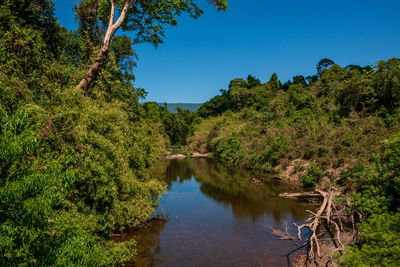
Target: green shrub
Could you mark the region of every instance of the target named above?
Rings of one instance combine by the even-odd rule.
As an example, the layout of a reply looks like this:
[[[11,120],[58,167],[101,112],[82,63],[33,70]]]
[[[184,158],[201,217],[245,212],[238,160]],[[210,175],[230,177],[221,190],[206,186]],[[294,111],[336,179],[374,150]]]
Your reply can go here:
[[[314,164],[312,164],[309,168],[305,176],[301,178],[301,181],[304,187],[311,187],[316,186],[319,181],[321,180],[325,173]]]
[[[241,144],[237,138],[237,133],[233,132],[229,138],[223,139],[218,140],[216,144],[214,145],[213,154],[215,158],[224,159],[229,159],[229,160],[237,163],[242,156]]]
[[[345,253],[339,260],[341,266],[400,266],[400,213],[393,214],[387,213],[373,215],[359,226],[360,234],[357,245],[346,248]]]
[[[287,150],[287,142],[285,138],[280,138],[276,140],[274,140],[269,144],[266,147],[263,152],[263,160],[264,162],[268,162],[272,165],[276,165],[278,164],[280,159],[286,154]]]
[[[339,262],[344,266],[398,266],[400,263],[399,251],[400,253],[400,212],[399,207],[400,183],[399,179],[400,163],[400,137],[397,135],[392,138],[384,142],[384,149],[381,155],[374,156],[374,163],[370,166],[363,168],[356,166],[353,170],[354,174],[349,171],[341,177],[347,182],[351,181],[357,185],[356,191],[353,195],[354,208],[362,215],[367,218],[359,223],[360,234],[356,244],[346,249],[345,255],[339,258]]]

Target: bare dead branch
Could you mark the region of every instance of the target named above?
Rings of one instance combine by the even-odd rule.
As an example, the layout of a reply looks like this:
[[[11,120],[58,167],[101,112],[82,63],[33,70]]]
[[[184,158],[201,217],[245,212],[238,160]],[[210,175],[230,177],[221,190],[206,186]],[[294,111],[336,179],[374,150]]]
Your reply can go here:
[[[310,247],[309,256],[309,260],[314,260],[318,257],[321,258],[320,238],[325,234],[323,233],[319,233],[320,229],[324,227],[328,227],[332,226],[335,230],[335,236],[342,249],[344,248],[340,235],[343,230],[342,223],[341,218],[340,220],[341,215],[338,210],[333,200],[339,193],[332,190],[328,192],[325,192],[321,190],[315,190],[323,200],[317,212],[315,213],[311,211],[307,210],[312,216],[306,220],[304,224],[301,225],[293,224],[297,227],[299,240],[301,240],[301,233],[303,228],[306,228],[310,230],[311,234],[309,238]],[[315,197],[313,192],[310,194],[306,194]]]

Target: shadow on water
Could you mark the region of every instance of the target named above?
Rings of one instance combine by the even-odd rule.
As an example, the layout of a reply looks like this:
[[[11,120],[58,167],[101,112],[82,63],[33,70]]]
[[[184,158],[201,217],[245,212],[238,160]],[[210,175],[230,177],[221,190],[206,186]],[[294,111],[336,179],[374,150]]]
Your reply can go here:
[[[161,251],[160,240],[160,233],[164,230],[167,220],[163,219],[156,219],[149,222],[141,226],[139,230],[133,232],[127,235],[123,235],[118,238],[114,238],[115,241],[120,241],[133,239],[139,244],[140,244],[137,248],[137,255],[132,262],[125,263],[125,266],[131,267],[132,266],[154,266],[161,263],[166,260],[162,258],[158,257]]]
[[[278,197],[279,193],[295,191],[300,189],[269,180],[262,174],[227,165],[208,159],[184,159],[180,160],[167,160],[159,161],[151,171],[153,176],[165,182],[168,186],[168,193],[164,195],[160,202],[161,207],[169,217],[169,221],[156,221],[129,236],[138,242],[138,254],[130,266],[287,266],[287,254],[296,249],[295,242],[278,240],[270,232],[268,226],[279,227],[284,220],[291,226],[294,222],[301,222],[307,215],[305,210],[314,208],[292,200]],[[252,183],[253,177],[265,182],[258,185]],[[294,227],[291,234],[296,235]]]

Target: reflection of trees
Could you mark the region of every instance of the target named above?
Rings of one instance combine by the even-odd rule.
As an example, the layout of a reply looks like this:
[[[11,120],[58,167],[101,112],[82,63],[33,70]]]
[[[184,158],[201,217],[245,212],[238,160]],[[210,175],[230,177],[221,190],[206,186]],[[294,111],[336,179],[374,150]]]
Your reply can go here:
[[[193,168],[190,167],[190,159],[183,159],[179,160],[171,160],[167,168],[166,174],[166,178],[170,178],[172,179],[166,181],[169,185],[173,182],[179,181],[177,182],[181,183],[185,182],[183,181],[190,180],[193,176]]]
[[[191,159],[180,159],[178,160],[163,160],[157,163],[155,167],[151,171],[152,175],[156,178],[162,180],[168,184],[168,190],[173,182],[183,183],[184,181],[189,180],[193,177],[193,168],[191,168],[190,163]]]
[[[196,179],[201,185],[201,191],[207,196],[218,202],[231,207],[234,214],[239,217],[245,217],[249,216],[254,219],[265,214],[272,214],[276,221],[280,221],[283,216],[290,213],[295,219],[300,219],[305,218],[304,205],[289,199],[284,199],[277,196],[280,192],[294,190],[288,186],[272,182],[267,184],[255,185],[251,183],[251,179],[255,173],[228,166],[220,166],[223,164],[216,164],[210,161],[207,167],[203,167],[195,170],[194,175]]]
[[[305,206],[293,200],[280,198],[278,194],[282,192],[289,192],[294,189],[290,186],[278,183],[271,182],[257,186],[251,183],[251,178],[255,177],[260,174],[207,159],[184,159],[182,160],[172,160],[160,162],[162,166],[158,168],[158,172],[153,174],[167,182],[169,186],[176,181],[180,183],[193,177],[201,184],[200,189],[202,193],[217,202],[227,206],[231,206],[234,214],[239,217],[249,216],[254,219],[265,214],[272,214],[276,221],[280,221],[283,216],[290,213],[295,219],[303,219],[305,216]]]
[[[167,259],[160,258],[157,256],[161,253],[160,238],[160,232],[165,228],[166,220],[160,219],[156,219],[144,225],[139,229],[128,235],[123,237],[123,240],[127,240],[134,239],[137,243],[137,254],[131,262],[125,263],[125,266],[154,266],[165,261]]]

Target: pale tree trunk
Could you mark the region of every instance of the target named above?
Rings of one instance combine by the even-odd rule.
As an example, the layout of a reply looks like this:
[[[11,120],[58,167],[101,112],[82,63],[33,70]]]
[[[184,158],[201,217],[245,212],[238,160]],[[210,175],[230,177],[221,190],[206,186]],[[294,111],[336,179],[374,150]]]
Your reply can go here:
[[[113,0],[110,0],[111,4],[111,13],[108,28],[104,38],[102,46],[99,51],[94,62],[81,81],[77,84],[76,89],[85,89],[89,87],[89,86],[96,78],[101,69],[105,59],[108,53],[111,43],[111,41],[116,31],[119,29],[126,18],[129,10],[131,9],[134,4],[134,0],[127,0],[123,8],[119,17],[114,25],[115,4]]]

